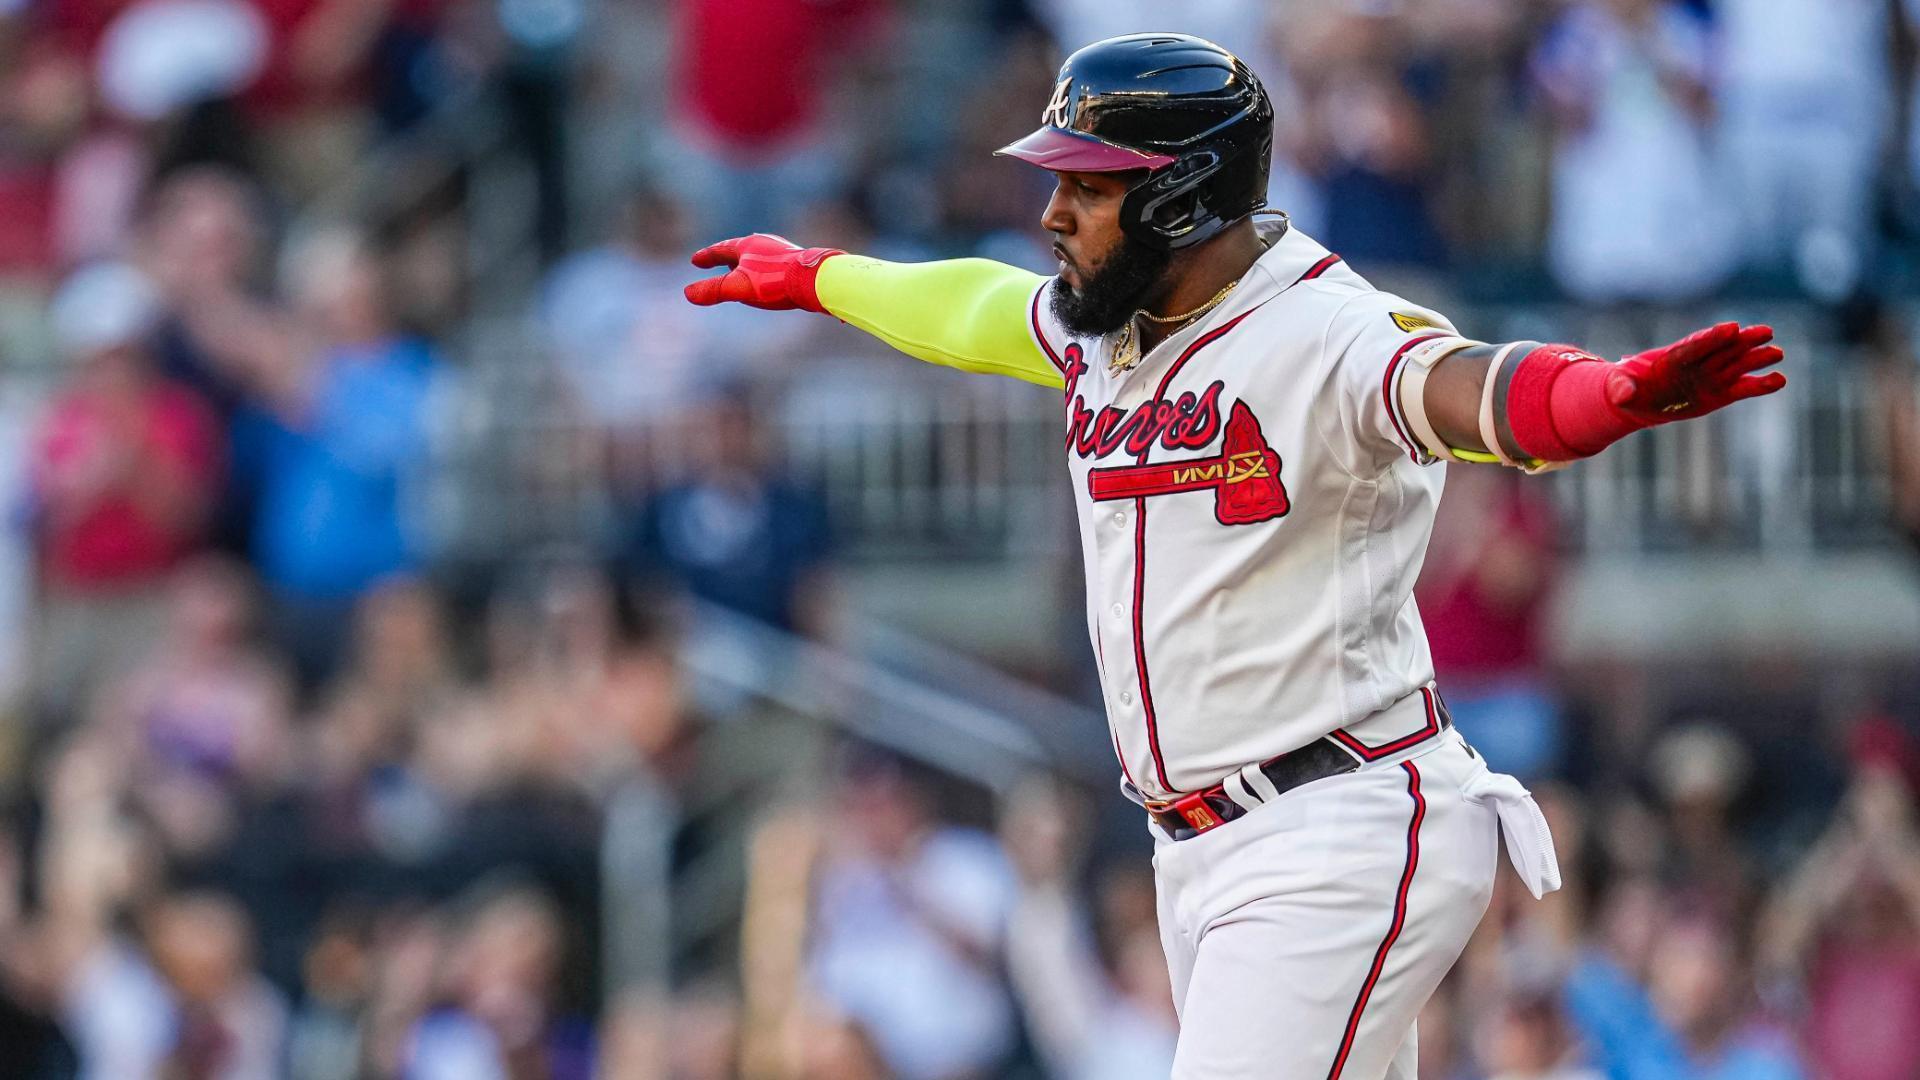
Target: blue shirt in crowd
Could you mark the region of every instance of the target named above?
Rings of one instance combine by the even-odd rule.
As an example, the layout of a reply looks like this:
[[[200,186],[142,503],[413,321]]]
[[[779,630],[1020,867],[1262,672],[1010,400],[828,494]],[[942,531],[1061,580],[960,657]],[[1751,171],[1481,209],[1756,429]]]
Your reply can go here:
[[[426,404],[440,361],[427,343],[410,339],[392,339],[374,346],[335,350],[320,361],[308,410],[298,423],[250,408],[236,420],[235,444],[238,467],[248,474],[254,494],[253,556],[266,582],[277,594],[308,600],[342,600],[356,596],[378,580],[416,568],[419,554],[406,535],[400,506],[402,471],[422,460],[427,452]]]
[[[1660,1016],[1646,990],[1604,954],[1589,953],[1570,971],[1563,989],[1566,1011],[1595,1062],[1612,1080],[1803,1080],[1804,1075],[1790,1041],[1763,1027],[1753,1026],[1733,1033],[1710,1053],[1694,1059],[1677,1032],[1673,1031]]]
[[[656,495],[642,512],[629,554],[642,570],[668,577],[698,598],[738,611],[782,629],[797,630],[799,588],[824,561],[829,549],[826,507],[811,491],[760,478],[738,486],[692,482],[670,486]]]

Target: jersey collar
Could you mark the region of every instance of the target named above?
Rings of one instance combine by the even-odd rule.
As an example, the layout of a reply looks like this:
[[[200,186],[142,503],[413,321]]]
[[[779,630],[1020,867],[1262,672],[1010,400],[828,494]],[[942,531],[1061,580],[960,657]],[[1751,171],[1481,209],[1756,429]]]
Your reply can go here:
[[[1262,302],[1295,285],[1327,260],[1333,253],[1294,226],[1282,215],[1256,222],[1257,232],[1270,247],[1256,262],[1236,294],[1246,292],[1257,296]],[[1264,278],[1257,282],[1258,288],[1248,288],[1257,284],[1253,278]]]
[[[1140,364],[1119,376],[1122,384],[1159,371],[1193,341],[1210,329],[1232,320],[1289,289],[1332,256],[1326,248],[1291,225],[1283,213],[1256,220],[1256,231],[1269,246],[1221,305],[1160,342]],[[1105,348],[1112,349],[1113,334],[1105,340]]]

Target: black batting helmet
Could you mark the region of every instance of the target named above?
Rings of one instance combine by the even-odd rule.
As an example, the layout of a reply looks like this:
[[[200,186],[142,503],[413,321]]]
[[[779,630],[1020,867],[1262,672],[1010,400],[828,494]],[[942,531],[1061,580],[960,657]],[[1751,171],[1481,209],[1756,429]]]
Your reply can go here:
[[[1151,33],[1110,38],[1079,49],[1062,65],[1040,129],[997,152],[1055,171],[1119,172],[1146,169],[1147,175],[1129,189],[1121,206],[1121,227],[1127,234],[1161,248],[1179,249],[1204,241],[1264,205],[1270,164],[1274,112],[1267,94],[1250,69],[1228,50],[1203,39],[1183,34]]]

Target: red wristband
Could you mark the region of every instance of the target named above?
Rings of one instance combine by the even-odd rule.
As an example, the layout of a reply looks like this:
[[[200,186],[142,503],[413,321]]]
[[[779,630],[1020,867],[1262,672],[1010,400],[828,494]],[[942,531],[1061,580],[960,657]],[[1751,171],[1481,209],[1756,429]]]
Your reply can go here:
[[[1530,352],[1515,368],[1507,393],[1508,423],[1515,440],[1526,454],[1543,461],[1569,461],[1590,456],[1623,437],[1651,425],[1615,407],[1608,399],[1607,386],[1614,365],[1571,345],[1545,345]]]
[[[820,265],[829,257],[844,254],[844,250],[831,248],[809,248],[797,254],[789,264],[786,276],[786,286],[790,296],[801,309],[822,314],[828,313],[817,295],[817,278]]]

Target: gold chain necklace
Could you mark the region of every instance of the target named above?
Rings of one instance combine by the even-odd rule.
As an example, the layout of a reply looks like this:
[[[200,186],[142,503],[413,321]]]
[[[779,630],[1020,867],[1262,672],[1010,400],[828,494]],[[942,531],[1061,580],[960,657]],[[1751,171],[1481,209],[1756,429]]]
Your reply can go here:
[[[1185,323],[1202,316],[1222,303],[1238,284],[1237,279],[1223,288],[1204,304],[1185,314],[1164,317],[1154,315],[1144,310],[1137,311],[1123,326],[1115,342],[1109,362],[1109,374],[1116,375],[1136,367],[1144,357],[1139,344],[1137,320],[1142,318],[1161,325]]]

